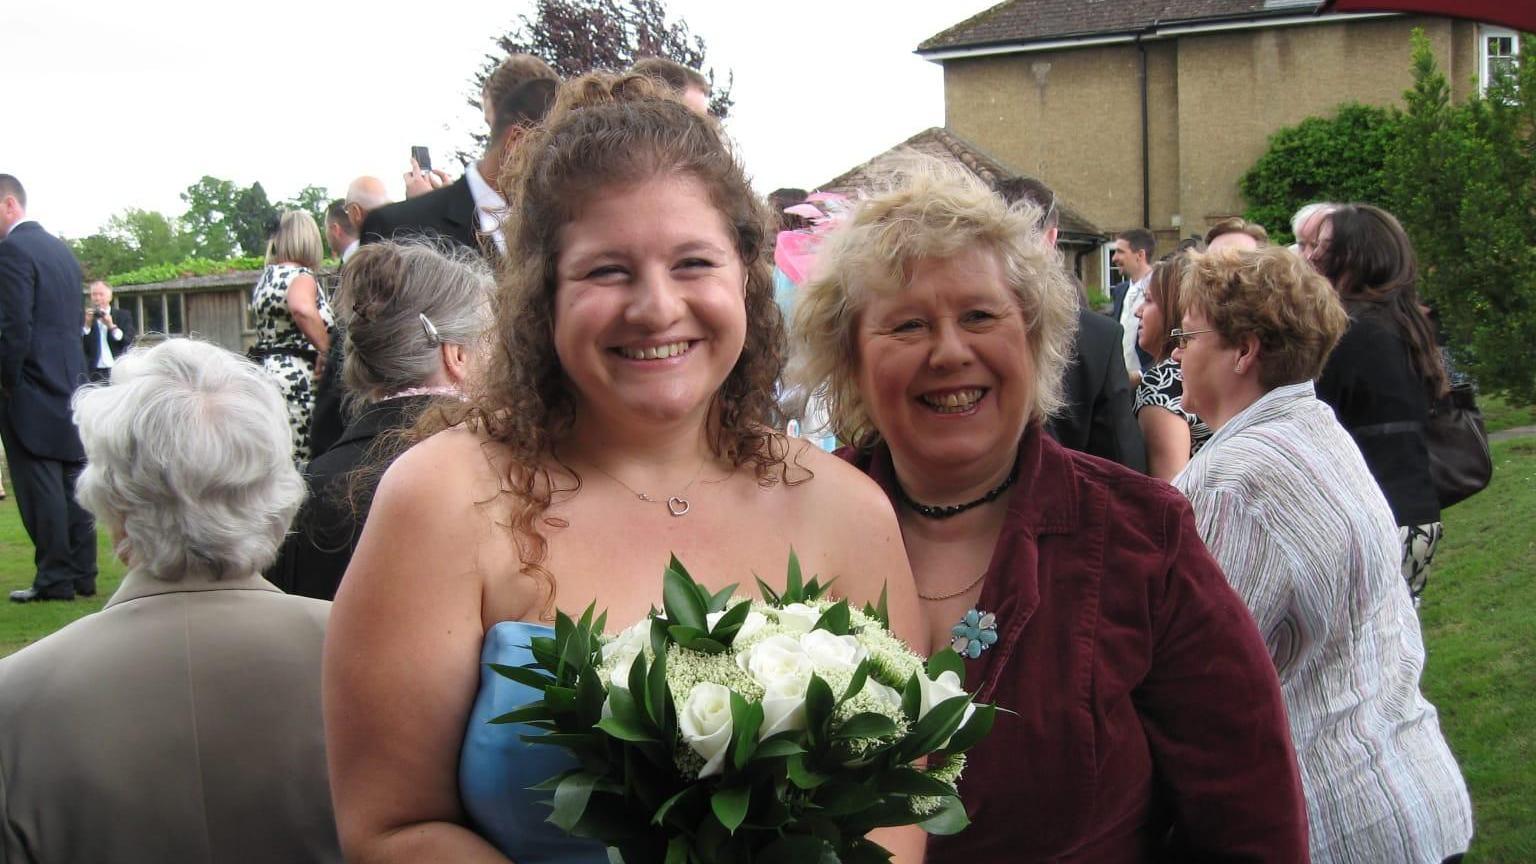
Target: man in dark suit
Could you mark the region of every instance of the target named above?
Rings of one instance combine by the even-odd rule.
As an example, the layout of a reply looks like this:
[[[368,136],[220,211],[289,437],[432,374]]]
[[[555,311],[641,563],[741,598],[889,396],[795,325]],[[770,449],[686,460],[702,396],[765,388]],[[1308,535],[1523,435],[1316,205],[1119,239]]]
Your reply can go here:
[[[71,397],[87,373],[78,329],[81,269],[68,247],[25,216],[26,198],[22,184],[12,175],[0,174],[0,307],[0,429],[23,524],[33,542],[36,573],[31,587],[10,593],[11,601],[72,600],[77,593],[88,597],[96,593],[96,537],[92,518],[74,500],[74,484],[84,466],[84,451],[71,415]]]
[[[90,381],[95,382],[107,379],[116,360],[132,346],[136,332],[131,314],[125,309],[112,306],[112,289],[103,281],[96,281],[90,285],[90,300],[82,326],[82,342]]]
[[[1074,353],[1063,375],[1065,407],[1061,415],[1050,420],[1046,430],[1064,446],[1104,458],[1140,472],[1146,472],[1145,442],[1133,413],[1133,393],[1121,353],[1123,330],[1115,321],[1080,305],[1078,311],[1078,333]],[[1044,209],[1041,225],[1048,244],[1054,247],[1059,233],[1059,219],[1052,190],[1036,178],[1014,177],[999,183],[999,191],[1010,204],[1024,199]]]

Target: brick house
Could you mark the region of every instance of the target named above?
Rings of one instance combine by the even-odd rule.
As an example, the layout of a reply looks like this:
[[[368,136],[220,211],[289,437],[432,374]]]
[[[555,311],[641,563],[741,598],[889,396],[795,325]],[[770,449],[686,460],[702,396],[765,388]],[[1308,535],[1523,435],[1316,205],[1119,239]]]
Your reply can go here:
[[[1008,0],[926,39],[916,53],[944,67],[946,131],[1020,171],[1040,177],[1078,207],[1086,220],[1111,232],[1144,225],[1154,230],[1164,248],[1244,209],[1237,181],[1265,150],[1271,133],[1314,115],[1329,115],[1343,102],[1400,106],[1402,93],[1411,85],[1410,32],[1423,27],[1459,101],[1486,84],[1489,74],[1516,54],[1519,36],[1512,31],[1459,20],[1398,14],[1315,14],[1315,0]],[[1107,259],[1097,267],[1101,287],[1112,279]]]

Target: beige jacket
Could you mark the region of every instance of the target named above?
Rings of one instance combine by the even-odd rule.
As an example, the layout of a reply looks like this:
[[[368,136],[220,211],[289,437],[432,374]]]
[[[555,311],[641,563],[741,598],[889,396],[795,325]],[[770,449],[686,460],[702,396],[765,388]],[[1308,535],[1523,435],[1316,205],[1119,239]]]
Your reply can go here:
[[[257,575],[238,579],[166,582],[131,572],[105,608],[0,661],[0,864],[91,862],[284,862],[341,861],[328,790],[320,699],[321,650],[330,603],[283,594]]]

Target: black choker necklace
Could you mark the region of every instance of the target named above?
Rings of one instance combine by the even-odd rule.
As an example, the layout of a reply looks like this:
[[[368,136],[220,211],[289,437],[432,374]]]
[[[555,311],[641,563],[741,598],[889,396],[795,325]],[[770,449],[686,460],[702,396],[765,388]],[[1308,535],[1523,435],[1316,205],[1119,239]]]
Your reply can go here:
[[[1018,465],[1016,461],[1008,477],[1001,483],[977,499],[957,505],[926,505],[913,500],[902,487],[898,479],[894,483],[898,497],[905,506],[924,517],[932,519],[947,519],[996,500],[1017,481],[1018,473]]]

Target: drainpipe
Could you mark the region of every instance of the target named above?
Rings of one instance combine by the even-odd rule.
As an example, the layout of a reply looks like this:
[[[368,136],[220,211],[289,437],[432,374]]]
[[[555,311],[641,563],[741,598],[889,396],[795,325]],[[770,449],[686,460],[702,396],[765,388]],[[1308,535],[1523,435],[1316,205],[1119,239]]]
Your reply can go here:
[[[1142,179],[1142,227],[1151,229],[1150,210],[1150,163],[1148,58],[1146,45],[1143,41],[1143,34],[1137,34],[1134,40],[1139,52],[1140,71],[1141,143]]]

